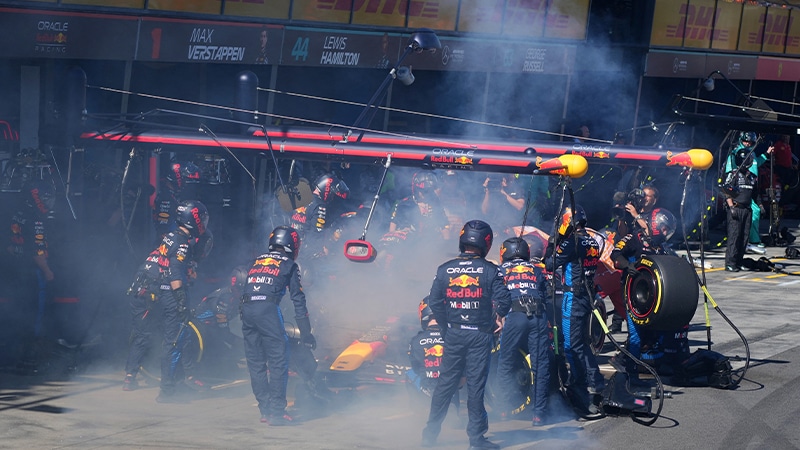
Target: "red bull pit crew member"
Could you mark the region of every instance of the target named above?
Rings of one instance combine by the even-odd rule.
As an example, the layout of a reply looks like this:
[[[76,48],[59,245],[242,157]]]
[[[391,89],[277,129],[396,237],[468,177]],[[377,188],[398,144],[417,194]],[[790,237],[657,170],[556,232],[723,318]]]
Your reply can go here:
[[[189,279],[190,263],[195,257],[194,253],[202,251],[196,245],[198,239],[206,233],[209,216],[206,208],[201,202],[190,200],[181,202],[176,211],[177,228],[164,236],[158,246],[148,257],[137,273],[136,280],[128,293],[135,296],[131,302],[133,325],[133,332],[128,360],[126,364],[126,377],[123,388],[128,390],[134,387],[134,380],[146,348],[148,337],[148,324],[149,310],[156,299],[161,306],[163,315],[163,334],[160,391],[156,400],[161,403],[166,403],[179,401],[176,396],[176,379],[183,349],[189,334],[186,325],[190,315],[187,288]]]
[[[489,441],[484,435],[488,430],[488,418],[484,403],[484,392],[488,374],[494,327],[493,312],[493,302],[510,303],[510,294],[504,284],[503,275],[498,266],[484,259],[492,246],[493,232],[488,223],[478,220],[471,220],[463,226],[459,239],[460,256],[439,266],[429,294],[430,306],[434,316],[444,332],[444,352],[441,363],[439,382],[433,394],[428,421],[422,433],[422,445],[427,447],[435,444],[452,398],[458,388],[462,375],[466,375],[468,418],[467,432],[471,449],[497,449],[498,445]]]
[[[444,340],[439,326],[435,319],[428,303],[428,296],[420,302],[419,311],[421,330],[410,340],[408,353],[411,367],[406,373],[409,383],[417,390],[430,397],[433,392],[440,375],[441,361],[444,349]]]
[[[22,357],[18,367],[24,372],[37,373],[40,354],[40,347],[45,334],[44,319],[48,295],[47,290],[48,285],[55,277],[49,263],[47,232],[48,217],[55,205],[56,196],[52,185],[42,181],[33,181],[26,184],[21,191],[23,196],[11,218],[10,233],[6,248],[7,253],[3,263],[3,268],[7,267],[10,282],[5,287],[10,290],[11,296],[19,299],[23,305],[21,317],[16,319],[25,325],[23,333]]]
[[[312,334],[305,297],[300,280],[299,266],[295,263],[301,243],[299,233],[291,227],[279,226],[273,230],[269,237],[268,252],[257,257],[249,271],[242,299],[241,313],[245,352],[253,392],[256,398],[261,415],[261,422],[274,426],[290,425],[293,419],[286,411],[287,403],[286,394],[288,378],[288,338],[279,304],[287,290],[294,305],[295,320],[301,336],[300,341],[310,349],[316,348],[316,340]]]
[[[551,339],[547,315],[546,292],[547,283],[545,275],[540,267],[535,266],[530,260],[530,249],[528,243],[519,236],[503,241],[500,251],[502,261],[501,268],[505,274],[505,283],[511,294],[509,303],[498,303],[497,308],[498,317],[503,321],[500,343],[500,351],[498,373],[501,385],[509,386],[514,383],[515,369],[514,362],[521,348],[530,355],[532,371],[535,375],[535,382],[532,388],[533,414],[532,425],[537,426],[542,425],[546,406],[549,382],[550,351]]]

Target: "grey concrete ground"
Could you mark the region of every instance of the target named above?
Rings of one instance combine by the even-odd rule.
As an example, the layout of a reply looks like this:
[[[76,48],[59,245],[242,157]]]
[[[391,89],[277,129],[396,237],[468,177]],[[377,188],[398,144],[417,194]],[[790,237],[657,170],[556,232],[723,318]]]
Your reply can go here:
[[[382,386],[338,393],[328,411],[298,410],[298,425],[291,427],[269,427],[261,423],[248,382],[219,387],[205,394],[187,397],[186,404],[156,404],[157,387],[147,386],[132,392],[121,391],[122,360],[94,355],[90,346],[79,357],[77,371],[64,375],[60,372],[24,377],[5,370],[0,376],[0,448],[19,449],[81,448],[160,449],[228,449],[271,448],[328,449],[376,448],[395,449],[418,448],[428,409],[410,403],[405,390]],[[716,304],[746,338],[750,353],[750,367],[738,389],[730,390],[665,386],[673,397],[665,399],[660,418],[650,427],[637,424],[627,417],[609,417],[593,422],[576,421],[562,409],[547,426],[534,428],[525,420],[491,421],[488,437],[508,449],[554,448],[665,448],[783,449],[800,448],[800,429],[797,425],[800,393],[800,307],[800,260],[780,260],[785,248],[767,248],[772,260],[786,265],[782,272],[727,272],[721,269],[724,250],[714,249],[706,255],[715,268],[705,271],[707,289]],[[731,357],[745,357],[745,346],[735,330],[710,306],[712,349]],[[452,419],[443,428],[438,449],[467,448],[466,434]],[[705,311],[701,302],[693,321],[690,337],[693,349],[706,346]],[[612,351],[601,358],[606,373],[611,373],[606,361]],[[796,221],[787,224],[796,232]]]

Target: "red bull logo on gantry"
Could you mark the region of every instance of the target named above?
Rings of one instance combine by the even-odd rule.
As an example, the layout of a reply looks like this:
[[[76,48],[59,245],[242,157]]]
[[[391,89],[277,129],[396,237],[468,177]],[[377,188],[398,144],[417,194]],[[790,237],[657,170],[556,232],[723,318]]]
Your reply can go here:
[[[666,155],[668,161],[666,165],[669,166],[678,166],[691,168],[701,170],[707,170],[713,163],[713,155],[708,150],[697,148],[675,154],[669,150]]]

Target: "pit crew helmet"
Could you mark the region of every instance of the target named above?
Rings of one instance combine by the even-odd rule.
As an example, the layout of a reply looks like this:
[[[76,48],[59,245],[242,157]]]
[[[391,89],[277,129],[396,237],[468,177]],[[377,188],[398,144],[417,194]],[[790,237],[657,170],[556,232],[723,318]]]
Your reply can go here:
[[[39,214],[47,214],[51,212],[55,205],[56,198],[54,189],[52,185],[42,180],[35,180],[27,184],[25,191],[27,194],[26,202],[29,207],[33,209]]]
[[[332,174],[328,173],[319,177],[315,182],[315,187],[313,194],[323,202],[328,203],[336,198],[347,199],[349,195],[350,191],[345,182]]]
[[[294,228],[287,226],[278,226],[270,233],[269,240],[269,251],[283,249],[293,260],[298,257],[301,241],[299,233]]]
[[[739,133],[738,138],[738,145],[741,147],[750,147],[757,142],[757,134],[754,132],[746,132],[744,131]]]
[[[190,236],[197,238],[206,232],[209,218],[209,214],[207,208],[200,201],[192,200],[181,201],[177,208],[176,219],[176,224],[189,230]]]
[[[246,284],[248,273],[248,268],[245,266],[236,266],[232,271],[230,275],[231,288],[235,291],[241,292]]]
[[[508,239],[507,239],[501,244],[500,251],[501,260],[504,262],[516,259],[530,260],[530,248],[526,240],[520,237],[513,237]]]
[[[436,176],[433,173],[426,171],[416,172],[412,178],[412,197],[416,200],[434,195],[439,183]]]
[[[462,228],[459,239],[459,251],[464,252],[467,246],[479,249],[481,256],[484,257],[487,255],[491,248],[493,240],[493,232],[491,228],[487,223],[480,220],[469,220]]]
[[[544,241],[540,238],[536,236],[532,235],[527,236],[523,237],[527,243],[529,247],[530,260],[540,260],[544,257],[545,251],[545,245]]]
[[[437,326],[435,325],[430,325],[430,323],[434,318],[433,313],[428,303],[429,297],[426,297],[422,299],[419,305],[419,316],[421,328],[423,331],[427,331],[431,326]]]
[[[558,229],[558,233],[562,236],[566,236],[571,233],[575,225],[584,226],[587,222],[587,217],[584,209],[579,205],[576,204],[574,214],[571,206],[566,206],[562,209],[561,214],[560,223]]]
[[[163,179],[166,183],[167,188],[175,192],[179,192],[183,189],[184,177],[182,171],[182,167],[180,163],[176,162],[170,165],[170,170],[166,174]]]
[[[651,230],[654,238],[658,238],[660,242],[665,242],[669,240],[675,232],[677,224],[676,218],[674,216],[670,211],[662,208],[658,208],[653,212],[651,222]]]

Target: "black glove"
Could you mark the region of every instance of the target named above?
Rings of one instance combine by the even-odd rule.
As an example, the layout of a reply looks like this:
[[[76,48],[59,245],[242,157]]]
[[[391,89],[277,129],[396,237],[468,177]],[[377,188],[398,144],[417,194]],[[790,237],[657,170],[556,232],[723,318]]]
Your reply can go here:
[[[307,316],[302,318],[297,318],[296,320],[298,329],[299,329],[301,337],[300,340],[302,344],[311,350],[314,350],[316,347],[316,341],[314,337],[311,333],[311,327],[310,320]]]
[[[628,264],[626,268],[626,273],[627,271],[628,276],[633,277],[637,276],[639,273],[634,264]]]
[[[311,334],[310,333],[301,337],[301,342],[304,346],[310,350],[315,350],[316,348],[316,341],[315,337]]]
[[[171,291],[176,301],[177,305],[177,312],[179,320],[183,322],[189,322],[189,314],[187,294],[184,287],[180,287]]]

